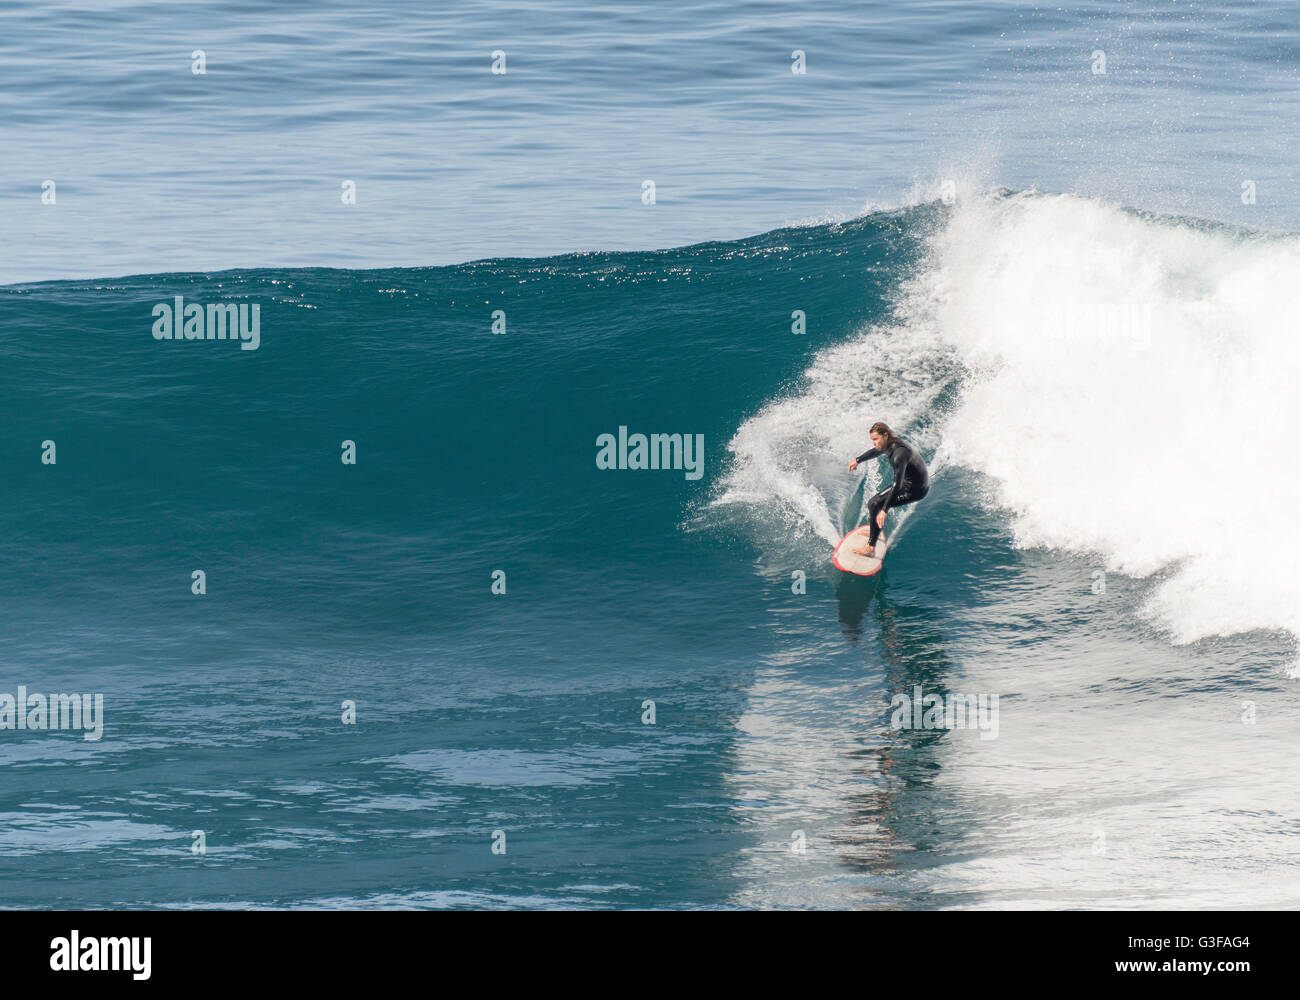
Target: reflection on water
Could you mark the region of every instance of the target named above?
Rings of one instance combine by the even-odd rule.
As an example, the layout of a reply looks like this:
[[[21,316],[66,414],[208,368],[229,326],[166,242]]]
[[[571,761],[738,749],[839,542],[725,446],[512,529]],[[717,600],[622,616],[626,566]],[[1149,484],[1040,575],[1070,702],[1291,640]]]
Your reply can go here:
[[[896,731],[890,729],[892,696],[921,684],[928,693],[946,694],[952,666],[945,649],[942,613],[921,600],[891,600],[885,573],[867,579],[840,573],[832,585],[839,612],[841,639],[833,643],[814,609],[773,602],[770,613],[779,624],[782,650],[756,675],[741,719],[731,780],[739,812],[754,837],[754,845],[740,853],[735,874],[743,887],[733,900],[740,905],[774,906],[903,907],[934,905],[932,896],[915,894],[910,875],[933,846],[936,832],[953,825],[930,789],[934,775],[941,767],[944,732]]]

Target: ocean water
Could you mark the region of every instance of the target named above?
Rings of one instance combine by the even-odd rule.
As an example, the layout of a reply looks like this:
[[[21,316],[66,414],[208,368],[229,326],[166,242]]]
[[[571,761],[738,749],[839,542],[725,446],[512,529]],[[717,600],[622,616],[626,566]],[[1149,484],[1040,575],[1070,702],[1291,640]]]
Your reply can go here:
[[[1300,747],[1300,536],[1295,529],[1300,215],[1295,206],[1296,32],[1287,4],[1086,4],[1061,10],[1006,3],[620,5],[601,11],[548,4],[460,5],[434,14],[411,5],[111,4],[83,7],[16,3],[0,7],[0,170],[6,239],[0,246],[0,582],[0,872],[4,907],[619,908],[1296,908],[1300,796],[1286,769]],[[930,497],[889,522],[890,556],[877,578],[846,577],[828,559],[884,470],[845,471],[878,418],[919,446],[935,476]],[[155,339],[155,307],[183,302],[257,306],[258,342]],[[6,694],[101,694],[103,731],[4,728]],[[601,469],[599,440],[622,430],[701,442],[699,469]],[[983,729],[899,726],[898,696],[983,698]]]

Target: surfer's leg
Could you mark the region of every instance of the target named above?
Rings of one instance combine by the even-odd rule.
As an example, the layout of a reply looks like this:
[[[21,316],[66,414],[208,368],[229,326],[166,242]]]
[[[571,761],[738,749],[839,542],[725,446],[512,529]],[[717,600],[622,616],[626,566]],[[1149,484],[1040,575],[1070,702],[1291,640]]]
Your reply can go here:
[[[891,503],[889,509],[894,509],[923,499],[928,494],[928,489],[918,493],[912,491],[910,487],[905,484],[905,488],[897,494]]]
[[[874,548],[880,533],[880,528],[877,523],[877,517],[884,504],[888,490],[882,490],[871,497],[868,503],[868,519],[869,531],[868,548]]]
[[[888,488],[874,495],[868,502],[869,517],[868,522],[870,529],[868,547],[873,550],[881,530],[877,523],[877,517],[884,504]],[[896,493],[888,509],[894,509],[914,502],[924,498],[928,492],[928,489],[919,493],[913,493],[909,486],[905,483],[903,489]],[[856,550],[861,554],[865,554],[864,550]]]
[[[852,551],[854,555],[876,555],[876,538],[880,538],[880,528],[876,527],[876,516],[880,511],[880,505],[885,502],[885,496],[890,490],[880,490],[880,492],[867,501],[867,524],[871,524],[871,536],[867,541],[867,545],[860,545]]]

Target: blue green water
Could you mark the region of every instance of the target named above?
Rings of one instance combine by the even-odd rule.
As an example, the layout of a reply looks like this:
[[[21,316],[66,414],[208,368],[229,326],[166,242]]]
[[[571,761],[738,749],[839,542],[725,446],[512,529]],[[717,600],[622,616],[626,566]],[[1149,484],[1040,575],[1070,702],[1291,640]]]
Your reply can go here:
[[[1,691],[102,693],[104,734],[0,729],[0,864],[5,906],[856,907],[1296,906],[1300,800],[1285,772],[1296,751],[1296,475],[1283,461],[1294,429],[1296,218],[1281,196],[1244,205],[1226,141],[1256,124],[1260,191],[1284,191],[1292,166],[1273,158],[1295,100],[1185,131],[1188,111],[1227,112],[1295,75],[1283,5],[1073,9],[1058,16],[1011,4],[935,4],[803,13],[794,5],[620,7],[606,22],[538,5],[417,16],[410,8],[115,5],[42,22],[27,3],[0,12],[30,35],[5,34],[5,241],[0,292]],[[890,555],[878,578],[850,578],[830,566],[831,545],[853,524],[864,478],[845,469],[878,418],[918,445],[936,474],[930,498],[889,523]],[[259,306],[260,344],[154,339],[152,309],[175,300]],[[893,728],[891,697],[923,691],[999,696],[998,733]],[[702,435],[704,472],[598,468],[598,437],[628,433]],[[926,148],[963,145],[990,120],[1009,155],[988,186],[964,171],[948,199]],[[1159,98],[1142,179],[1091,162],[1097,114],[1125,151],[1142,93]],[[1119,82],[1105,106],[1045,82],[1102,46]],[[500,44],[511,50],[521,89],[481,97],[455,73]],[[341,223],[337,181],[366,150],[388,193]],[[649,207],[638,198],[649,152],[690,178]],[[1213,491],[1239,480],[1231,535],[1212,545]],[[215,68],[196,93],[186,57],[202,38]],[[917,174],[917,196],[859,213],[893,176],[897,194]],[[1249,428],[1249,444],[1216,455],[1212,426]],[[1180,54],[1132,68],[1153,32]],[[1233,73],[1182,85],[1200,54]],[[789,81],[792,47],[827,74]],[[73,177],[42,207],[44,174]],[[796,101],[756,85],[818,87]],[[180,83],[158,69],[162,51],[180,59]],[[1077,113],[1047,120],[1043,93]],[[1245,22],[1223,51],[1223,18]],[[961,79],[977,93],[947,109]],[[316,184],[334,216],[307,205]]]

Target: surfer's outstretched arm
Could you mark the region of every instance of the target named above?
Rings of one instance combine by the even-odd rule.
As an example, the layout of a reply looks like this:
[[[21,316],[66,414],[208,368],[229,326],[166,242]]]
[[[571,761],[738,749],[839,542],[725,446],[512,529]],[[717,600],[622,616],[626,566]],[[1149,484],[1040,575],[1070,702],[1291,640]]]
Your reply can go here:
[[[847,470],[851,472],[862,462],[877,457],[883,453],[873,447],[866,452],[859,456],[850,463]]]

